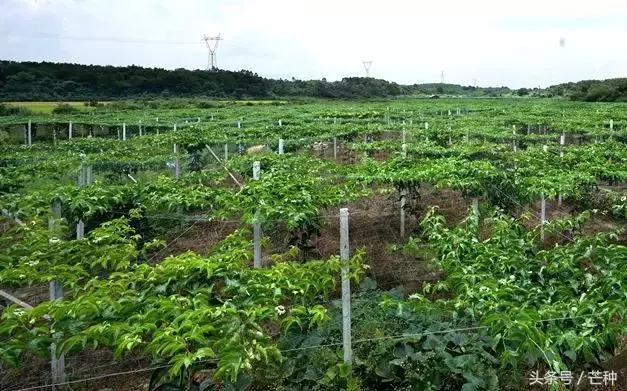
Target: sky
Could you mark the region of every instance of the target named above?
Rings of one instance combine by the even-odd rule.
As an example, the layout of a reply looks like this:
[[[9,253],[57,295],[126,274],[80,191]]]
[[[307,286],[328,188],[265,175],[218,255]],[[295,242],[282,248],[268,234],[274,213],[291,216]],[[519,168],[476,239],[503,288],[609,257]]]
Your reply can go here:
[[[404,84],[440,82],[485,86],[542,87],[562,82],[627,76],[627,0],[472,0],[390,0],[384,1],[348,0],[0,0],[0,59],[20,61],[44,61],[123,66],[130,65],[165,68],[205,69],[207,65],[207,49],[201,39],[204,35],[223,37],[217,49],[218,68],[233,70],[248,69],[264,77],[338,80],[345,77],[366,75],[362,61],[372,61],[370,76]]]

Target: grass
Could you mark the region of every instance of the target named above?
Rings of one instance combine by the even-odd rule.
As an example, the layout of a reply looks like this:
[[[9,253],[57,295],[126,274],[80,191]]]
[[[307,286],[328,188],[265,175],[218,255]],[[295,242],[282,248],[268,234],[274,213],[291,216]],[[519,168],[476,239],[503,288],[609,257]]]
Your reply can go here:
[[[22,107],[34,113],[41,114],[48,114],[52,113],[52,110],[61,102],[7,102],[8,105],[16,107]],[[93,107],[84,106],[84,102],[62,102],[68,104],[82,111],[88,111],[93,110]]]
[[[62,102],[48,101],[36,101],[34,102],[6,102],[7,105],[17,107],[22,107],[31,112],[37,114],[51,114],[53,109],[60,103],[65,103],[70,105],[83,112],[93,111],[94,107],[85,106],[83,101]],[[262,105],[267,105],[284,104],[288,103],[287,101],[265,100],[213,100],[207,99],[208,102],[216,102],[224,104],[247,105],[253,106]],[[111,102],[98,102],[106,104]]]

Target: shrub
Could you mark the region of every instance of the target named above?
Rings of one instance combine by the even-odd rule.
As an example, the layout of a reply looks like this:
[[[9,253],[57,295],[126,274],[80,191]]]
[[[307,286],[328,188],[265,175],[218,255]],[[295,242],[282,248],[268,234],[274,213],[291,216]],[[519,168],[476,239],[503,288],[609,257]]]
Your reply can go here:
[[[67,103],[60,103],[52,109],[52,113],[55,114],[75,114],[80,112],[81,111],[77,108]]]

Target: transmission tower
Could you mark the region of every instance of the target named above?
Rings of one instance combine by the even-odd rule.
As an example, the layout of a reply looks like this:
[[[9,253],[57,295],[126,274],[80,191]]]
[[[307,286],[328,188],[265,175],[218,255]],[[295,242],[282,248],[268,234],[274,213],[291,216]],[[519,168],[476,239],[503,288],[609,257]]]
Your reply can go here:
[[[202,41],[204,41],[208,50],[208,59],[207,70],[213,70],[217,69],[216,53],[219,43],[222,39],[219,33],[216,37],[212,37],[205,35],[203,36]]]
[[[366,74],[366,77],[370,77],[369,75],[369,71],[371,67],[373,61],[362,61]]]

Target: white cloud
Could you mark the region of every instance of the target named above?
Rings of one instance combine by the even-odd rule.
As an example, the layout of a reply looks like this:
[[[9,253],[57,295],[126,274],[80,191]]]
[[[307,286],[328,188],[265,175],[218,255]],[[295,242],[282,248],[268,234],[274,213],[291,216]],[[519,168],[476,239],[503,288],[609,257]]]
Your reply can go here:
[[[218,51],[218,66],[230,69],[248,69],[265,76],[338,79],[345,76],[363,75],[362,59],[374,60],[370,75],[403,83],[438,81],[443,70],[446,81],[471,84],[475,78],[482,85],[537,86],[572,80],[626,76],[627,52],[623,49],[627,38],[627,2],[618,0],[566,1],[531,0],[520,2],[488,0],[471,2],[447,0],[432,1],[284,0],[180,0],[84,0],[28,1],[0,0],[4,16],[0,16],[0,32],[13,34],[0,42],[2,58],[22,60],[44,60],[121,65],[132,64],[170,68],[203,68],[206,63],[206,52],[200,40],[203,34],[221,34],[224,38]],[[183,45],[123,43],[69,39],[31,39],[23,37],[41,34],[76,38],[104,37],[131,40],[185,41],[199,43]],[[565,38],[565,48],[559,45],[560,38]]]

